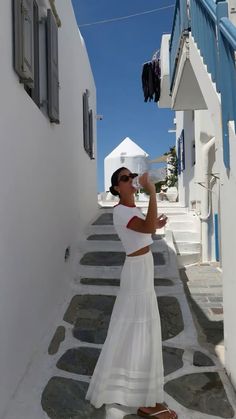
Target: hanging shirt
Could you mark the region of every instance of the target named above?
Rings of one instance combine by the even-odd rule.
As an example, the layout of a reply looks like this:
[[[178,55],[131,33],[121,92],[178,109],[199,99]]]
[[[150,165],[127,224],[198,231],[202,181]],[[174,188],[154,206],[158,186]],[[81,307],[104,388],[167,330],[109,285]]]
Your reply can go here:
[[[146,102],[149,101],[147,100],[152,101],[154,97],[154,101],[157,103],[160,97],[160,78],[161,76],[159,59],[146,63],[143,65],[142,74],[142,85],[144,96],[144,101]]]

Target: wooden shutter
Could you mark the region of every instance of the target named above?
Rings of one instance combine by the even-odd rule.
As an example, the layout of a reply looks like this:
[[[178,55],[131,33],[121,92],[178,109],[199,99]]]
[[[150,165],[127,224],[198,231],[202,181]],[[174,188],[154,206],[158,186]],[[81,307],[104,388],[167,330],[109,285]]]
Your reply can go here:
[[[89,154],[91,159],[94,159],[94,146],[93,129],[93,113],[92,108],[89,112]]]
[[[20,81],[29,86],[33,88],[34,82],[34,38],[33,15],[33,0],[13,0],[13,63],[15,71],[19,75]]]
[[[182,171],[186,170],[185,169],[185,148],[184,135],[184,131],[183,129],[181,133],[182,149],[182,154],[181,158],[182,166]]]
[[[56,22],[52,13],[50,9],[48,9],[47,14],[47,49],[48,71],[48,114],[51,122],[58,123],[60,122],[59,117],[59,82],[58,59],[58,28]]]
[[[87,153],[89,153],[89,116],[88,97],[88,90],[85,90],[87,91],[83,93],[83,134],[84,148]]]
[[[178,138],[177,143],[177,163],[178,171],[178,175],[180,175],[181,171],[181,160],[180,145],[180,138]]]

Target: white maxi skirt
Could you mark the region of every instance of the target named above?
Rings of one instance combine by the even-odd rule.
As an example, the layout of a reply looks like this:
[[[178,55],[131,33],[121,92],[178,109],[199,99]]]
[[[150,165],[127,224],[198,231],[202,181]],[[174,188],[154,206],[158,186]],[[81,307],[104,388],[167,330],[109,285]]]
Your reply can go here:
[[[163,402],[163,387],[164,383],[161,330],[160,319],[154,285],[154,266],[152,253],[150,251],[144,255],[131,257],[126,257],[121,276],[120,288],[113,309],[106,339],[103,346],[86,394],[86,399],[97,408],[101,407],[103,404],[118,403],[125,406],[155,406],[156,402]]]

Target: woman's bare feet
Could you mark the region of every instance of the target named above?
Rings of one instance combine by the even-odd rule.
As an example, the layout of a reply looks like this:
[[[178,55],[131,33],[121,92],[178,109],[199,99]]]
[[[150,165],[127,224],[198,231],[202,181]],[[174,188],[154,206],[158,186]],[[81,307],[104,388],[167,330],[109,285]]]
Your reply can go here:
[[[156,403],[156,407],[140,407],[137,412],[137,414],[141,417],[151,418],[162,419],[177,419],[178,417],[175,411],[169,409],[165,403]]]

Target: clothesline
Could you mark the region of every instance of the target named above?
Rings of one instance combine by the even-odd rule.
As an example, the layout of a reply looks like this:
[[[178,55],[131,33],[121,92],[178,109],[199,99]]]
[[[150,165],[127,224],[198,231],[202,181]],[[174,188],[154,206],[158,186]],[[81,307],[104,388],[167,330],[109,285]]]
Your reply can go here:
[[[156,50],[158,51],[155,51],[153,55],[151,60],[148,61],[143,63],[143,65],[148,64],[151,62],[160,58],[160,50]]]
[[[88,23],[80,24],[79,25],[80,28],[99,24],[103,24],[111,22],[119,21],[131,18],[136,17],[147,14],[153,13],[171,8],[172,8],[176,5],[174,4],[170,4],[172,5],[165,6],[158,8],[142,12],[129,15],[116,18],[114,18],[98,21]]]

